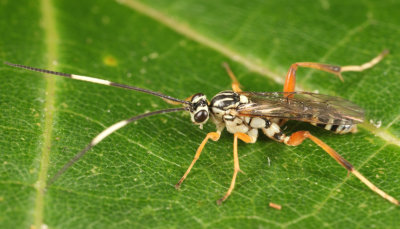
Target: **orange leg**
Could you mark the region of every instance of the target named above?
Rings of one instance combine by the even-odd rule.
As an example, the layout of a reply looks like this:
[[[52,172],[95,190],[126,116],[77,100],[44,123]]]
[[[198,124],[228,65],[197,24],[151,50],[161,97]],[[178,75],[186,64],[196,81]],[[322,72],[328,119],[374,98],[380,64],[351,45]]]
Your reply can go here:
[[[234,188],[237,175],[237,174],[240,170],[239,163],[237,145],[237,140],[238,138],[246,143],[250,143],[252,142],[252,138],[248,135],[243,133],[235,133],[234,136],[233,148],[234,166],[234,172],[232,180],[229,188],[227,192],[222,198],[217,201],[218,206],[219,205],[229,197]]]
[[[396,205],[400,205],[400,202],[377,187],[366,178],[362,174],[355,170],[353,166],[334,150],[329,146],[325,143],[316,137],[312,135],[307,131],[299,131],[294,133],[290,136],[289,140],[285,141],[285,144],[293,146],[296,146],[300,144],[307,138],[311,140],[325,151],[341,165],[358,178],[362,182],[370,188],[370,189],[378,194],[385,199]]]
[[[232,81],[232,90],[235,92],[242,92],[241,88],[240,88],[241,86],[237,79],[230,68],[228,64],[224,62],[223,65]]]
[[[200,156],[203,149],[205,145],[210,138],[214,141],[215,141],[219,140],[220,136],[220,133],[216,132],[211,132],[207,134],[207,135],[204,139],[200,145],[197,150],[194,158],[191,164],[183,176],[175,186],[176,189],[179,189],[181,184],[185,179]]]
[[[370,61],[361,65],[347,66],[338,66],[308,62],[300,62],[292,64],[287,74],[283,90],[285,92],[295,92],[296,72],[298,67],[304,67],[316,69],[331,73],[337,76],[340,80],[344,81],[341,75],[342,72],[351,71],[359,71],[357,72],[363,71],[372,67],[381,61],[384,57],[384,56],[388,54],[388,50],[385,50],[380,54],[376,57]]]

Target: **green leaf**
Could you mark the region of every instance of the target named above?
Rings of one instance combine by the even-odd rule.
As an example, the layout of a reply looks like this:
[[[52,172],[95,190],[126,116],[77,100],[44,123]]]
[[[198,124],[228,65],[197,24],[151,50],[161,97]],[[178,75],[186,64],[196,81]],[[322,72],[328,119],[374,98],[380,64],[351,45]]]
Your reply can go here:
[[[174,113],[147,118],[124,128],[104,140],[65,173],[43,193],[45,181],[102,130],[120,120],[149,111],[171,107],[162,100],[145,94],[61,78],[51,77],[0,65],[0,228],[23,228],[47,226],[53,228],[189,227],[194,228],[244,227],[281,228],[394,228],[398,226],[399,208],[374,193],[329,157],[325,152],[309,141],[297,147],[289,147],[260,136],[256,144],[239,143],[240,167],[246,173],[239,173],[234,192],[221,207],[215,203],[229,188],[233,170],[232,135],[225,132],[218,142],[210,142],[178,192],[174,187],[192,161],[195,151],[207,132],[214,131],[215,127],[210,123],[202,130],[192,125],[187,114]],[[228,61],[246,91],[281,91],[285,74],[291,64],[297,61],[310,61],[344,65],[364,64],[386,48],[392,52],[375,67],[366,71],[344,73],[344,83],[326,73],[299,68],[297,89],[344,97],[366,109],[366,122],[356,134],[336,135],[304,123],[288,122],[286,132],[309,130],[335,149],[378,187],[395,197],[400,198],[400,100],[398,95],[400,47],[399,2],[387,0],[378,2],[340,1],[195,1],[191,0],[167,1],[144,0],[104,1],[14,1],[0,0],[0,60],[66,72],[92,76],[162,92],[181,99],[201,91],[210,98],[220,91],[230,89],[230,80],[220,63]],[[281,212],[267,206],[270,202],[283,205]],[[370,121],[383,123],[379,129],[375,127]]]

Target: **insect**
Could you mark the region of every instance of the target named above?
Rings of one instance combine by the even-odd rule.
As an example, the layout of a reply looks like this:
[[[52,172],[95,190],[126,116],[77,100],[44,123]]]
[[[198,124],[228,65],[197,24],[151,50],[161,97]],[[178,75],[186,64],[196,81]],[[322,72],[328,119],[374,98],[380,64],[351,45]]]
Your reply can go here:
[[[48,74],[56,75],[83,81],[137,91],[157,96],[174,105],[179,105],[183,107],[160,110],[146,113],[118,122],[107,128],[95,137],[83,150],[78,153],[59,170],[48,182],[48,186],[55,182],[64,172],[92,148],[112,133],[134,121],[154,115],[180,111],[185,111],[189,112],[191,120],[195,125],[203,126],[210,118],[216,126],[216,131],[208,133],[196,151],[194,158],[186,171],[175,187],[179,189],[182,183],[188,175],[199,157],[208,140],[218,141],[222,132],[225,128],[228,132],[233,134],[233,148],[234,170],[230,186],[224,196],[216,202],[220,204],[228,198],[234,189],[237,176],[240,171],[238,153],[238,139],[246,143],[255,143],[260,130],[268,137],[275,141],[291,146],[297,146],[307,139],[311,140],[372,190],[393,204],[399,205],[399,201],[378,188],[360,173],[347,161],[333,149],[321,140],[313,135],[308,131],[298,131],[289,135],[284,134],[280,127],[288,120],[295,120],[307,122],[338,134],[343,134],[356,131],[356,124],[363,122],[364,116],[363,110],[353,103],[342,98],[307,92],[295,92],[296,73],[297,67],[304,67],[316,69],[331,73],[343,80],[341,73],[348,71],[362,71],[372,67],[383,59],[388,52],[384,51],[372,60],[362,65],[356,66],[338,66],[308,62],[300,62],[292,64],[286,76],[283,92],[244,92],[235,76],[228,65],[224,62],[224,66],[232,82],[232,90],[223,91],[217,94],[209,101],[203,93],[197,93],[183,100],[149,90],[117,83],[106,80],[85,76],[58,72],[5,62],[7,65]]]

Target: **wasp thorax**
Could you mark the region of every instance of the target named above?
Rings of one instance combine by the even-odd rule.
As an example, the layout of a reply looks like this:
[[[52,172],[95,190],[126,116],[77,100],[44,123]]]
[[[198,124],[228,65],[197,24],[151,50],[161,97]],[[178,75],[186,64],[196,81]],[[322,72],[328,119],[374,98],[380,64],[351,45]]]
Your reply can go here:
[[[189,111],[190,111],[191,118],[192,122],[198,125],[201,125],[208,121],[209,116],[209,112],[208,103],[205,95],[201,93],[196,93],[198,94],[193,95],[191,99],[191,103]]]

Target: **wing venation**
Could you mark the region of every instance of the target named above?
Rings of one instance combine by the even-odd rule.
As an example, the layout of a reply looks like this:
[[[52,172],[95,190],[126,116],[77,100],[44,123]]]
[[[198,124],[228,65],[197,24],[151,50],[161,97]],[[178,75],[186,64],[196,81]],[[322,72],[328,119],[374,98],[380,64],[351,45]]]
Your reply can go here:
[[[240,92],[240,94],[247,96],[250,102],[251,103],[240,105],[237,110],[239,115],[247,116],[275,118],[285,119],[316,123],[338,125],[350,125],[363,122],[364,118],[364,110],[357,105],[349,101],[339,97],[325,95],[308,92]]]

